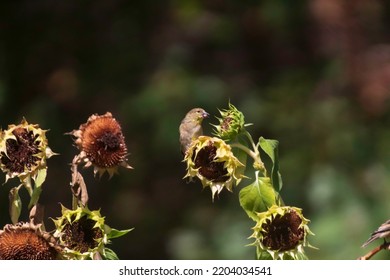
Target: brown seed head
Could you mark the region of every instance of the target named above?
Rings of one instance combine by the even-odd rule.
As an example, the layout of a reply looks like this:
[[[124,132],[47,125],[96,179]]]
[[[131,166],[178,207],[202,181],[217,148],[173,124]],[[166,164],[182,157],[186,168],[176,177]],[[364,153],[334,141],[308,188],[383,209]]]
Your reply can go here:
[[[64,226],[62,239],[66,247],[84,254],[87,250],[96,248],[99,244],[98,240],[103,237],[103,232],[99,227],[95,227],[96,221],[90,220],[92,219],[87,219],[87,216],[82,216],[79,220],[68,223]]]
[[[41,232],[39,228],[31,224],[25,223],[20,223],[15,225],[6,225],[3,230],[0,231],[0,260],[51,260],[58,259],[60,249],[56,243],[56,241],[50,234]]]
[[[6,173],[6,181],[10,178],[19,177],[24,183],[31,179],[35,180],[40,170],[47,169],[46,160],[55,154],[48,145],[48,141],[45,135],[47,131],[42,129],[36,124],[29,124],[24,118],[21,123],[17,125],[12,124],[8,126],[8,130],[0,130],[0,169]]]
[[[296,212],[292,210],[290,213],[286,213],[282,216],[278,214],[272,220],[268,220],[263,226],[262,231],[264,238],[262,242],[266,247],[272,250],[277,251],[285,251],[293,249],[304,239],[304,228],[300,227],[302,220]]]
[[[80,150],[81,159],[86,163],[86,167],[93,165],[95,174],[98,172],[101,176],[107,170],[111,177],[116,171],[118,166],[122,166],[126,168],[132,168],[127,164],[127,160],[126,158],[128,154],[124,136],[120,124],[113,118],[111,113],[108,112],[103,115],[92,115],[85,124],[82,124],[78,130],[72,132],[72,135],[78,138],[74,141]]]
[[[224,162],[215,162],[216,153],[217,147],[215,147],[211,141],[210,141],[208,146],[201,149],[197,154],[195,159],[193,159],[195,163],[195,168],[199,168],[199,173],[206,178],[211,181],[216,182],[224,182],[229,179],[228,172],[226,168],[224,168]],[[194,156],[195,158],[195,153]]]
[[[10,138],[6,140],[6,153],[4,152],[1,153],[1,163],[12,173],[21,173],[25,171],[26,167],[30,172],[33,167],[38,165],[40,160],[35,156],[39,151],[39,140],[37,140],[38,135],[34,135],[32,131],[28,131],[24,128],[19,127],[12,132],[16,139]]]

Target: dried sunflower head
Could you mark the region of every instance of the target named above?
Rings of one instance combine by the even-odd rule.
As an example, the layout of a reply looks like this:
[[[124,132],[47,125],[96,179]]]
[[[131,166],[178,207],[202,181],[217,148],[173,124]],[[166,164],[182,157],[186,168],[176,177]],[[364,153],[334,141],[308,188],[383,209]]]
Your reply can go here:
[[[110,239],[119,237],[129,232],[131,230],[124,230],[120,231],[111,228],[105,224],[105,218],[102,217],[99,210],[91,211],[85,207],[79,207],[74,210],[67,209],[66,207],[62,206],[62,216],[54,220],[53,219],[56,229],[54,236],[59,239],[59,243],[64,247],[64,256],[68,259],[97,259],[101,258],[108,259],[115,259],[117,257],[113,251],[105,247],[106,245],[110,243]]]
[[[95,174],[99,173],[100,177],[106,171],[109,173],[110,177],[117,172],[117,168],[121,166],[129,169],[133,168],[127,163],[127,156],[128,154],[124,136],[120,125],[110,112],[103,115],[93,115],[88,118],[87,122],[81,125],[78,130],[75,130],[69,133],[75,137],[75,143],[80,151],[79,157],[81,161],[85,163],[85,167],[93,166]]]
[[[104,217],[101,216],[99,211],[91,211],[86,208],[82,208],[80,207],[75,210],[68,209],[62,206],[62,216],[55,220],[54,221],[56,229],[54,236],[58,238],[60,243],[64,248],[65,257],[69,259],[94,259],[96,254],[100,253],[104,247],[104,244],[107,243],[107,235],[105,231]]]
[[[234,155],[231,150],[231,147],[222,140],[216,137],[200,136],[190,146],[183,161],[187,163],[187,173],[184,178],[189,177],[197,177],[201,180],[203,187],[210,187],[212,194],[212,198],[214,198],[215,194],[221,192],[223,188],[232,191],[233,186],[239,184],[240,180],[244,177],[240,169],[243,165]]]
[[[24,119],[19,125],[9,125],[7,130],[0,131],[0,167],[2,171],[6,173],[6,181],[10,178],[19,177],[22,182],[25,182],[31,178],[31,179],[35,180],[40,170],[48,168],[45,161],[53,155],[55,155],[48,145],[48,141],[46,135],[47,130],[42,130],[38,125],[30,124]]]
[[[304,252],[304,247],[310,246],[307,240],[307,236],[314,233],[310,231],[308,226],[309,220],[302,215],[302,210],[299,208],[287,206],[278,206],[274,205],[265,212],[257,213],[258,221],[253,230],[255,231],[251,237],[257,239],[252,245],[258,246],[257,247],[258,258],[264,254],[269,254],[274,259],[306,259],[306,256]]]
[[[29,223],[18,223],[14,225],[8,223],[0,232],[0,260],[50,260],[61,259],[62,249],[57,243],[56,239],[48,233],[41,230],[40,226]]]

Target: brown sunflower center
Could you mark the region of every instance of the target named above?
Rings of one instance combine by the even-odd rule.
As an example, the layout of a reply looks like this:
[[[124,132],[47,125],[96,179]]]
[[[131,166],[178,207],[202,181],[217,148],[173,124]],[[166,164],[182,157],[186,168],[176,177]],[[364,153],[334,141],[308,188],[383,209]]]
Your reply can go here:
[[[303,221],[295,211],[290,211],[292,212],[287,213],[282,216],[278,214],[271,220],[267,220],[267,223],[263,225],[262,232],[264,237],[262,243],[268,248],[272,250],[279,251],[285,251],[290,250],[295,248],[298,244],[304,237],[304,229],[301,227],[299,227]]]
[[[39,145],[41,141],[37,140],[38,135],[34,135],[32,131],[28,131],[23,128],[18,128],[13,131],[13,133],[16,139],[6,139],[6,149],[7,153],[1,152],[1,162],[10,172],[17,173],[21,173],[25,171],[25,169],[31,170],[34,166],[38,165],[37,161],[39,160],[36,154],[39,153]]]
[[[121,140],[121,135],[116,135],[112,133],[109,131],[104,131],[101,136],[97,138],[97,144],[101,146],[100,149],[102,149],[110,151],[116,151],[120,148]]]
[[[194,160],[195,164],[195,168],[199,168],[199,173],[207,179],[214,182],[226,182],[229,178],[227,170],[224,166],[224,162],[215,162],[216,152],[217,148],[213,145],[214,144],[210,141],[208,146],[204,147],[198,152],[196,157]]]
[[[101,229],[95,226],[96,222],[90,219],[87,219],[87,216],[82,216],[79,220],[74,222],[70,224],[66,224],[63,229],[63,235],[62,239],[66,245],[65,246],[71,249],[82,253],[86,252],[90,249],[96,248],[98,245],[98,240],[104,236]]]
[[[15,229],[3,232],[0,236],[0,260],[51,260],[56,259],[57,255],[57,251],[42,237],[37,234],[34,230],[30,229]]]
[[[112,131],[108,130],[102,132],[96,136],[95,141],[87,145],[86,151],[89,158],[92,163],[99,167],[110,167],[115,166],[121,163],[124,159],[127,153],[126,147],[124,143],[124,136],[120,133],[115,133]]]

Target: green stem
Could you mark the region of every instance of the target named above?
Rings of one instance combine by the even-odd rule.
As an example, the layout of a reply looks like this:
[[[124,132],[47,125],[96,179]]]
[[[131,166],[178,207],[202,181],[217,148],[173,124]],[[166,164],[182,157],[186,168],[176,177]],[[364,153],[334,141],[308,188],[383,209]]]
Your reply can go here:
[[[73,193],[72,195],[72,210],[76,210],[78,207],[78,199]]]
[[[255,169],[261,171],[264,175],[266,172],[263,162],[261,161],[258,149],[255,149],[255,151],[253,151],[244,145],[240,143],[234,143],[229,146],[233,147],[238,148],[242,150],[250,156],[254,160],[254,164],[253,165]],[[253,141],[252,142],[253,144]]]
[[[259,147],[259,143],[255,144],[251,135],[246,129],[244,132],[244,134],[248,139],[251,144],[256,155],[256,159],[254,163],[254,167],[256,170],[260,170],[263,174],[265,176],[267,176],[267,171],[264,164],[261,159],[260,154]]]
[[[238,148],[240,149],[247,153],[250,157],[252,157],[254,161],[257,161],[258,160],[258,156],[255,152],[251,150],[247,147],[244,145],[240,143],[233,143],[229,146]]]
[[[258,148],[255,144],[251,135],[248,131],[245,130],[245,134],[249,140],[253,148],[253,150],[257,152],[257,153],[259,157],[259,152]]]

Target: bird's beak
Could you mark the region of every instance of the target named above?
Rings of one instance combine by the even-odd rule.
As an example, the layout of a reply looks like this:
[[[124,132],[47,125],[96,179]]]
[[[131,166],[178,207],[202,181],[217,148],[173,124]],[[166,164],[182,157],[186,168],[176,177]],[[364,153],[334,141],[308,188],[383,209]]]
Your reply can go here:
[[[210,114],[204,111],[202,114],[202,118],[204,119],[209,117]]]

